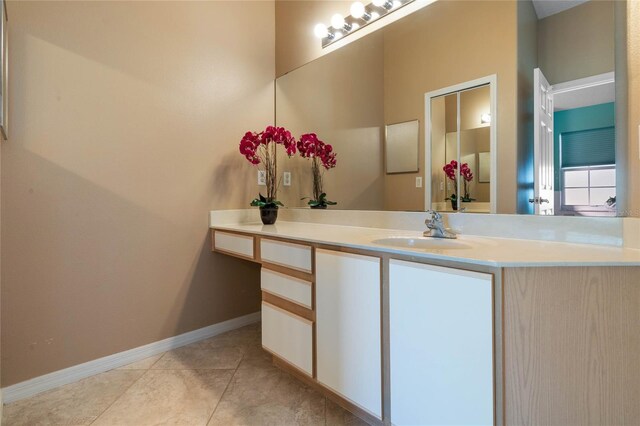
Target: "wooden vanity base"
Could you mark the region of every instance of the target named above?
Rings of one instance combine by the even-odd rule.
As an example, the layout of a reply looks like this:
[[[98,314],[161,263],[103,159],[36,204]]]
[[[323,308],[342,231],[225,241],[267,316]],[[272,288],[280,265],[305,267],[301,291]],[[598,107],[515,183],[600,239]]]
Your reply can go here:
[[[631,425],[640,423],[640,267],[567,267],[537,268],[504,268],[504,331],[505,425]]]

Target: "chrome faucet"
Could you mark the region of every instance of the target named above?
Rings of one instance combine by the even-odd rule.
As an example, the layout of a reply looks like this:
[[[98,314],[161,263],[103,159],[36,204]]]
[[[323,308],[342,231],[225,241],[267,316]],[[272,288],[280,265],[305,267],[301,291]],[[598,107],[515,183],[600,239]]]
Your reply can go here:
[[[425,220],[425,223],[428,229],[428,230],[423,233],[423,236],[428,237],[441,238],[452,239],[456,239],[457,237],[456,233],[453,232],[446,229],[442,221],[442,216],[437,211],[433,210],[428,210],[427,212],[431,217]]]

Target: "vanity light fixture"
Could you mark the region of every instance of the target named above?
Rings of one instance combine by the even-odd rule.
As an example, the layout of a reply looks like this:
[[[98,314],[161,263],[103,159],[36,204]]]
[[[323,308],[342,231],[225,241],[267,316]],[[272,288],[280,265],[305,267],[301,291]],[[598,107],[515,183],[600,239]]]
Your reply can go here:
[[[373,5],[379,7],[384,8],[388,10],[393,8],[393,1],[391,0],[373,0]]]
[[[372,14],[367,11],[365,6],[362,2],[356,1],[351,6],[350,10],[351,16],[357,19],[361,19],[365,21],[371,20]]]
[[[323,48],[345,36],[396,10],[405,5],[415,0],[372,0],[372,3],[366,5],[359,1],[354,2],[350,8],[351,15],[345,17],[338,13],[334,14],[331,18],[331,29],[322,23],[318,23],[313,30],[316,37],[321,39]]]
[[[328,29],[325,24],[319,23],[314,27],[314,33],[316,37],[321,38],[329,38],[333,39],[334,35],[328,31]]]
[[[483,113],[485,114],[481,114],[480,120],[481,124],[487,124],[491,123],[491,114],[487,113]]]

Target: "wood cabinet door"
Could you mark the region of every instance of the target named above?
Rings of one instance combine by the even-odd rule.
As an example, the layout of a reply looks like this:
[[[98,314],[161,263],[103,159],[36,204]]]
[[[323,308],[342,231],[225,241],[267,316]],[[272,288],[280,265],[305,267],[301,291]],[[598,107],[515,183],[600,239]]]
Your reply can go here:
[[[316,307],[317,353],[317,380],[343,397],[349,400],[378,418],[382,417],[381,313],[380,303],[381,285],[381,262],[379,258],[334,251],[316,249]]]
[[[493,306],[493,275],[395,260],[390,260],[390,364],[391,420],[394,425],[428,425],[459,424],[490,425],[494,423]]]

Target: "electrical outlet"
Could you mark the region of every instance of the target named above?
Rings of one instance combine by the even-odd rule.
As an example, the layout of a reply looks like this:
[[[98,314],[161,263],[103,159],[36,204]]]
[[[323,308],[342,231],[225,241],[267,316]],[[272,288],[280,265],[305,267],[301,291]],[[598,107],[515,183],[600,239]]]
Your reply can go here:
[[[283,185],[286,186],[291,186],[291,172],[284,172],[283,175]]]
[[[266,172],[261,170],[258,170],[258,174],[257,181],[258,185],[262,186],[266,186]]]
[[[416,177],[415,183],[415,187],[417,188],[421,188],[422,186],[422,177]]]

